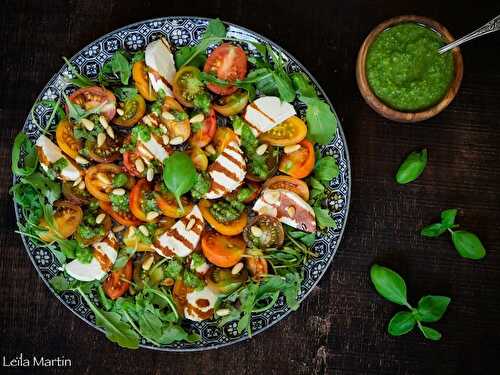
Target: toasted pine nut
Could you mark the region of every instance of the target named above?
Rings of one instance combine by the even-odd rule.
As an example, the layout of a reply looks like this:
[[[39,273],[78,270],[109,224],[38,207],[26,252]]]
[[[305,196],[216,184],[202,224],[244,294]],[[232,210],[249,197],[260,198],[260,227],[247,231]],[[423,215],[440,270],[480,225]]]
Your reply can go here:
[[[99,123],[104,127],[102,128],[107,129],[109,126],[109,124],[106,118],[102,115],[100,115],[99,118]]]
[[[98,179],[104,184],[111,185],[112,183],[108,176],[102,173],[97,173],[96,175],[97,179]]]
[[[189,120],[191,122],[189,123],[193,123],[202,122],[204,120],[204,116],[203,113],[200,113],[194,116]]]
[[[158,212],[152,211],[150,212],[148,212],[147,216],[146,214],[146,219],[147,221],[151,221],[157,218],[160,214]]]
[[[288,214],[292,219],[295,215],[296,210],[295,207],[291,206],[290,206],[286,208]]]
[[[123,116],[124,112],[121,108],[117,108],[116,111],[117,112],[119,116]]]
[[[143,122],[147,125],[152,126],[153,124],[149,115],[147,115],[142,118],[142,122]]]
[[[260,227],[254,225],[250,228],[252,235],[254,235],[256,237],[261,237],[263,234],[263,232]]]
[[[83,157],[79,155],[77,155],[75,159],[76,162],[80,164],[88,164],[89,162],[88,160]]]
[[[80,190],[84,190],[86,186],[84,181],[81,181],[78,186],[78,187]]]
[[[153,180],[154,176],[154,169],[152,168],[148,168],[147,171],[146,178],[148,182],[151,182]]]
[[[165,125],[161,124],[159,125],[161,126],[159,126],[161,130],[164,134],[168,134],[169,133],[168,129]]]
[[[128,236],[133,236],[136,230],[137,229],[133,226],[130,226],[128,229]]]
[[[116,233],[123,231],[125,228],[125,226],[123,225],[118,225],[114,227],[113,226],[112,230],[115,234]]]
[[[294,152],[300,149],[301,147],[301,145],[297,144],[293,145],[285,146],[284,148],[284,152],[285,154],[289,154]]]
[[[145,227],[147,226],[142,225],[141,224],[138,228],[141,233],[146,236],[149,236],[149,232],[147,228]]]
[[[191,218],[189,222],[188,223],[185,228],[187,231],[191,230],[196,222],[195,218]]]
[[[235,275],[239,273],[243,268],[243,266],[244,266],[242,262],[237,263],[233,268],[232,267],[231,274]]]
[[[258,148],[257,146],[256,153],[259,155],[263,155],[266,151],[268,147],[268,145],[264,143],[265,144],[261,144]]]
[[[219,309],[214,313],[218,316],[221,317],[226,316],[230,314],[230,310],[226,308],[221,308],[223,309]]]
[[[106,129],[106,131],[108,135],[111,139],[115,139],[115,135],[113,129],[113,128],[108,126]]]
[[[115,195],[121,196],[125,195],[126,192],[125,189],[121,188],[115,188],[117,189],[113,189],[112,192]]]
[[[73,186],[74,187],[78,186],[82,180],[82,177],[80,176],[74,181]]]
[[[104,213],[100,213],[96,218],[95,220],[96,224],[101,224],[104,220],[106,216],[106,214]]]
[[[144,163],[141,158],[137,158],[135,161],[135,166],[138,172],[141,173],[143,172],[145,168]]]
[[[139,153],[140,153],[143,158],[152,159],[154,158],[150,151],[141,144],[139,144],[137,148]]]
[[[167,111],[163,111],[161,115],[163,119],[173,121],[176,119],[174,115],[173,115],[169,112]]]
[[[85,118],[82,118],[80,121],[83,126],[84,126],[86,130],[91,131],[93,130],[95,126],[93,122]]]
[[[152,266],[154,260],[154,256],[152,255],[150,255],[146,257],[142,264],[142,268],[143,270],[147,271],[151,268],[151,264]]]
[[[205,147],[205,151],[210,155],[214,155],[216,152],[215,147],[214,149],[213,145],[209,144],[209,145]]]
[[[170,140],[170,144],[173,145],[178,145],[183,143],[184,141],[183,137],[177,136]]]
[[[105,143],[106,139],[106,134],[101,132],[97,136],[97,147],[101,147]]]
[[[167,135],[163,135],[162,138],[162,142],[163,140],[164,145],[168,145],[170,141],[170,139]]]

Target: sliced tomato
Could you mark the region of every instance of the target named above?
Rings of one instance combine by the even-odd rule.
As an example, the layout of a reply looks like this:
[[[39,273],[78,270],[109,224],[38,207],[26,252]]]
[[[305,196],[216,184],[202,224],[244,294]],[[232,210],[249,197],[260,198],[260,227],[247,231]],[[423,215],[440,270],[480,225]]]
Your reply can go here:
[[[187,107],[194,107],[193,101],[196,96],[204,91],[204,85],[200,78],[200,72],[198,68],[191,66],[184,66],[177,72],[174,78],[172,86],[173,86],[173,93],[176,99],[183,105]]]
[[[287,176],[280,176],[282,175],[272,177],[265,182],[262,189],[270,188],[271,189],[285,189],[293,192],[297,194],[301,197],[306,201],[310,200],[309,199],[309,189],[306,183],[299,179]]]
[[[88,192],[93,196],[99,200],[108,202],[110,200],[108,196],[113,189],[112,182],[114,176],[119,173],[122,173],[122,168],[117,165],[109,163],[103,163],[92,166],[88,169],[85,175],[85,182]],[[132,176],[128,176],[126,188],[130,188],[135,184],[135,180]]]
[[[277,218],[266,215],[258,215],[252,219],[252,220],[246,227],[243,233],[243,237],[247,245],[252,248],[256,247],[260,249],[273,248],[280,248],[283,244],[285,235],[283,226]],[[254,226],[260,229],[258,236],[254,234]]]
[[[128,98],[125,102],[121,103],[121,110],[123,110],[123,115],[118,116],[113,119],[113,123],[120,126],[125,127],[131,127],[141,120],[144,115],[146,111],[146,104],[144,98],[140,95],[135,95],[132,97]]]
[[[130,210],[134,216],[143,221],[147,221],[147,213],[143,210],[142,206],[143,198],[144,200],[144,195],[152,190],[151,184],[145,179],[141,179],[135,184],[130,193],[129,199],[130,203]]]
[[[47,242],[51,242],[57,239],[65,239],[71,236],[75,232],[83,217],[82,209],[77,205],[68,201],[58,201],[54,203],[53,228],[42,218],[39,223],[39,227],[46,229],[46,231],[40,231],[39,236],[42,241]]]
[[[133,64],[132,71],[132,77],[134,81],[135,86],[144,99],[150,101],[155,101],[157,98],[156,92],[154,90],[150,82],[148,75],[146,71],[146,66],[144,61],[138,61]]]
[[[137,230],[127,230],[123,236],[123,243],[124,243],[126,247],[133,249],[140,252],[153,251],[153,247],[152,243],[143,242],[143,241]]]
[[[212,143],[217,153],[217,154],[221,154],[230,142],[238,140],[237,136],[231,128],[225,127],[219,127],[216,131]]]
[[[116,221],[121,225],[130,226],[137,226],[143,223],[138,219],[130,212],[120,212],[114,211],[110,202],[100,201],[99,200],[99,204],[102,210],[112,217]]]
[[[133,267],[132,262],[130,259],[125,266],[121,269],[116,271],[111,272],[106,279],[103,284],[103,288],[106,294],[110,299],[115,300],[124,295],[128,291],[130,283],[133,273]]]
[[[187,140],[191,134],[191,126],[187,115],[183,108],[173,97],[167,96],[162,107],[162,113],[167,112],[175,116],[179,114],[183,114],[185,118],[177,120],[165,119],[164,116],[161,116],[161,120],[163,124],[165,124],[168,129],[170,139],[172,140],[179,137],[182,138],[182,142]]]
[[[214,110],[210,108],[210,112],[207,116],[206,114],[203,121],[200,125],[199,123],[193,124],[194,133],[190,139],[190,144],[197,147],[202,148],[209,144],[212,140],[216,132],[217,126],[216,116]],[[200,128],[195,128],[198,126]]]
[[[305,139],[298,144],[302,147],[296,151],[292,153],[284,155],[280,162],[279,166],[279,170],[284,173],[296,178],[305,178],[313,171],[315,163],[315,156],[314,147],[312,143],[308,140]]]
[[[267,149],[263,155],[265,159],[265,164],[266,162],[268,172],[267,175],[263,176],[255,174],[250,169],[247,173],[245,178],[251,181],[260,182],[264,181],[271,176],[275,174],[278,168],[279,160],[279,152],[277,147],[272,146],[267,148]],[[253,161],[249,160],[249,164]]]
[[[113,139],[107,136],[104,144],[98,147],[96,141],[90,138],[85,142],[85,147],[88,152],[90,159],[97,162],[102,163],[108,163],[116,161],[120,159],[121,155],[120,151],[120,147],[122,143],[118,136]]]
[[[224,235],[229,236],[234,236],[242,233],[248,221],[246,209],[242,213],[238,219],[225,223],[221,223],[211,214],[210,209],[212,202],[203,198],[199,203],[199,207],[203,217],[216,231]]]
[[[222,115],[227,117],[241,113],[248,103],[248,93],[243,91],[238,91],[228,96],[223,96],[212,106],[216,111]]]
[[[208,167],[208,158],[204,151],[200,148],[196,146],[191,148],[188,152],[194,165],[197,170],[202,171],[206,171]]]
[[[296,116],[292,116],[280,124],[273,128],[267,132],[263,133],[260,137],[260,141],[276,146],[286,146],[298,144],[300,142],[306,137],[307,133],[307,125],[300,118]]]
[[[62,183],[62,193],[66,200],[70,201],[78,205],[83,205],[89,203],[91,199],[91,195],[87,191],[86,189],[81,189],[77,186],[73,186],[73,182],[66,181]]]
[[[126,151],[123,155],[123,161],[124,167],[128,173],[134,176],[138,177],[142,177],[144,173],[140,173],[137,169],[135,165],[135,160],[139,158],[138,154],[136,152],[132,151]]]
[[[82,148],[82,144],[81,140],[75,138],[73,131],[73,126],[69,120],[66,118],[61,120],[58,124],[56,128],[56,140],[57,144],[62,151],[74,160],[77,157]]]
[[[184,195],[181,200],[184,210],[179,207],[175,198],[172,193],[166,192],[161,192],[158,186],[155,189],[154,195],[159,209],[161,210],[164,215],[170,218],[180,218],[185,216],[189,214],[193,208],[193,204]]]
[[[241,260],[246,249],[246,245],[245,242],[241,236],[226,236],[216,232],[210,231],[205,231],[202,236],[202,250],[205,257],[213,264],[219,267],[226,268],[232,267]]]
[[[247,55],[241,47],[228,43],[223,43],[214,50],[208,57],[204,67],[204,72],[215,75],[219,79],[226,80],[230,82],[243,79],[246,75],[247,71]],[[237,86],[227,86],[225,87],[212,83],[207,84],[208,89],[217,94],[222,95],[228,95],[233,93],[237,90]]]
[[[248,272],[244,269],[237,274],[233,274],[230,269],[225,269],[217,267],[211,267],[207,273],[205,277],[206,282],[208,287],[215,293],[228,295],[238,289],[248,278]]]
[[[92,86],[90,87],[84,87],[77,90],[70,95],[69,99],[76,104],[88,111],[95,108],[100,107],[99,112],[103,114],[109,122],[111,121],[115,115],[116,111],[116,97],[112,92],[102,87],[96,86]]]

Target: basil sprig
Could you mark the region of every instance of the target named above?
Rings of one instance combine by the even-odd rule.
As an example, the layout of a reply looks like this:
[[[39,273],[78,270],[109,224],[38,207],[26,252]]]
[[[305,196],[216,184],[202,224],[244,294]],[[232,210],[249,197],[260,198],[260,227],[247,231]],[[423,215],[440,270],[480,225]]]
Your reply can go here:
[[[407,300],[407,289],[404,279],[396,272],[388,268],[375,264],[371,267],[370,274],[371,280],[379,294],[386,299],[399,305],[405,306],[410,310],[397,312],[391,319],[388,325],[388,331],[390,335],[397,336],[403,335],[412,331],[416,325],[426,338],[430,340],[440,340],[442,336],[440,332],[432,328],[423,325],[422,323],[431,323],[439,321],[446,311],[451,300],[449,297],[434,295],[429,295],[425,296],[420,299],[416,308],[412,307]]]
[[[179,207],[183,211],[184,209],[181,200],[181,196],[186,193],[192,188],[196,181],[196,170],[190,157],[185,152],[176,152],[164,161],[163,177],[166,187],[175,197]]]
[[[431,224],[421,229],[421,235],[427,237],[437,237],[448,231],[451,235],[452,242],[455,248],[460,255],[465,258],[475,260],[481,259],[486,255],[486,251],[481,241],[475,234],[465,230],[453,230],[459,227],[459,225],[454,223],[458,210],[456,209],[448,209],[441,212],[441,222]]]
[[[406,184],[415,180],[422,174],[427,164],[428,156],[427,149],[422,149],[424,150],[411,152],[401,165],[398,170],[395,177],[396,181],[400,184]]]

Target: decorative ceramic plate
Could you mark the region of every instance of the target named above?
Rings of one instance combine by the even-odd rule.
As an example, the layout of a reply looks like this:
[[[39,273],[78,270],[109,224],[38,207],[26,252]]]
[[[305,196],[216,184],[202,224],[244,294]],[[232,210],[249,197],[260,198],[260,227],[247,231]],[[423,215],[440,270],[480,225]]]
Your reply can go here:
[[[164,35],[176,47],[196,44],[205,30],[208,20],[194,17],[165,17],[140,22],[121,28],[102,37],[85,47],[75,55],[70,60],[80,71],[91,78],[96,77],[103,64],[119,49],[135,51],[144,49],[148,43]],[[351,179],[348,150],[342,128],[339,123],[337,134],[329,145],[322,147],[322,153],[334,156],[338,163],[340,170],[339,176],[331,181],[327,200],[331,213],[337,224],[336,228],[318,234],[313,250],[319,255],[307,263],[304,270],[304,278],[299,298],[302,301],[318,282],[327,269],[336,252],[346,225],[351,189],[350,185]],[[88,324],[101,331],[95,324],[95,317],[78,293],[68,291],[59,295],[50,287],[49,280],[59,273],[60,265],[49,249],[38,247],[27,237],[23,235],[23,241],[29,256],[42,279],[60,301],[69,309]],[[236,327],[237,322],[230,322],[219,328],[214,320],[185,323],[202,338],[196,343],[179,342],[159,348],[141,340],[141,346],[152,349],[171,351],[190,351],[212,349],[232,344],[249,338],[247,333],[239,334]],[[275,51],[282,54],[288,71],[301,71],[308,75],[314,84],[319,95],[331,105],[323,90],[306,69],[290,54],[274,43],[256,33],[239,26],[228,24],[227,36],[241,39],[270,44]],[[272,309],[252,315],[251,324],[253,335],[262,332],[287,316],[290,311],[282,295]],[[58,99],[72,74],[65,65],[59,72],[54,75],[39,95],[38,99]],[[40,134],[35,122],[47,121],[50,115],[51,109],[39,104],[26,120],[23,129],[34,142]],[[305,105],[295,100],[294,105],[300,115],[304,115]],[[19,207],[15,207],[17,220],[22,222]],[[99,304],[98,298],[93,298],[94,303]]]

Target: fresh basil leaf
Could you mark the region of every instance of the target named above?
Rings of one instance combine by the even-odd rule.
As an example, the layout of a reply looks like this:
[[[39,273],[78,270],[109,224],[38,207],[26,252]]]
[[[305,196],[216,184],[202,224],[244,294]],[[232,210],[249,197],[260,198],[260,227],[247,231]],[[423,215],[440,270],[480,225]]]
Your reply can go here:
[[[419,302],[417,307],[418,319],[423,322],[435,322],[441,319],[442,316],[445,312],[451,300],[449,297],[441,296],[428,295],[421,298]]]
[[[388,327],[388,331],[390,335],[394,336],[398,336],[403,335],[413,330],[416,324],[415,318],[411,312],[405,311],[400,311],[393,316],[390,321]]]
[[[314,171],[314,177],[323,183],[328,184],[332,180],[338,176],[339,172],[339,168],[337,162],[333,156],[324,156],[319,159],[316,163]]]
[[[316,91],[308,77],[302,72],[293,72],[290,76],[293,86],[299,95],[306,97],[317,97]]]
[[[423,334],[425,338],[430,340],[437,341],[441,339],[442,337],[441,333],[438,331],[432,328],[424,326],[420,324],[419,323],[419,328]]]
[[[167,188],[175,197],[180,208],[183,209],[181,198],[182,195],[190,191],[190,190],[196,182],[197,172],[190,157],[186,153],[177,151],[164,161],[163,179]]]
[[[427,149],[422,149],[424,150],[411,152],[401,165],[398,170],[395,178],[398,184],[406,184],[415,180],[422,174],[427,164],[428,156]]]
[[[338,226],[337,225],[334,219],[330,216],[329,211],[328,209],[322,208],[319,206],[314,206],[313,209],[315,213],[316,222],[320,229],[331,228],[335,228]]]
[[[394,271],[388,268],[375,264],[371,267],[370,274],[371,280],[379,294],[390,301],[400,305],[408,305],[407,298],[406,284],[402,277]]]
[[[465,258],[470,259],[476,260],[481,259],[486,255],[486,251],[482,243],[478,237],[473,233],[463,230],[453,231],[451,235],[453,244],[460,255]]]
[[[446,232],[447,228],[445,227],[440,223],[434,223],[422,228],[420,233],[422,236],[429,237],[437,237]]]
[[[32,174],[36,169],[38,165],[38,155],[34,145],[28,137],[25,132],[19,132],[14,141],[12,152],[12,161],[11,165],[13,173],[18,176],[28,176]],[[23,166],[20,166],[19,163],[21,158],[21,154],[24,150]]]
[[[441,222],[446,228],[447,229],[452,227],[455,223],[455,219],[458,212],[458,209],[448,209],[441,212]]]
[[[308,138],[314,142],[324,145],[330,143],[336,133],[337,125],[337,120],[330,107],[327,103],[318,98],[311,98],[301,95],[300,100],[307,105],[306,118],[308,125]]]

